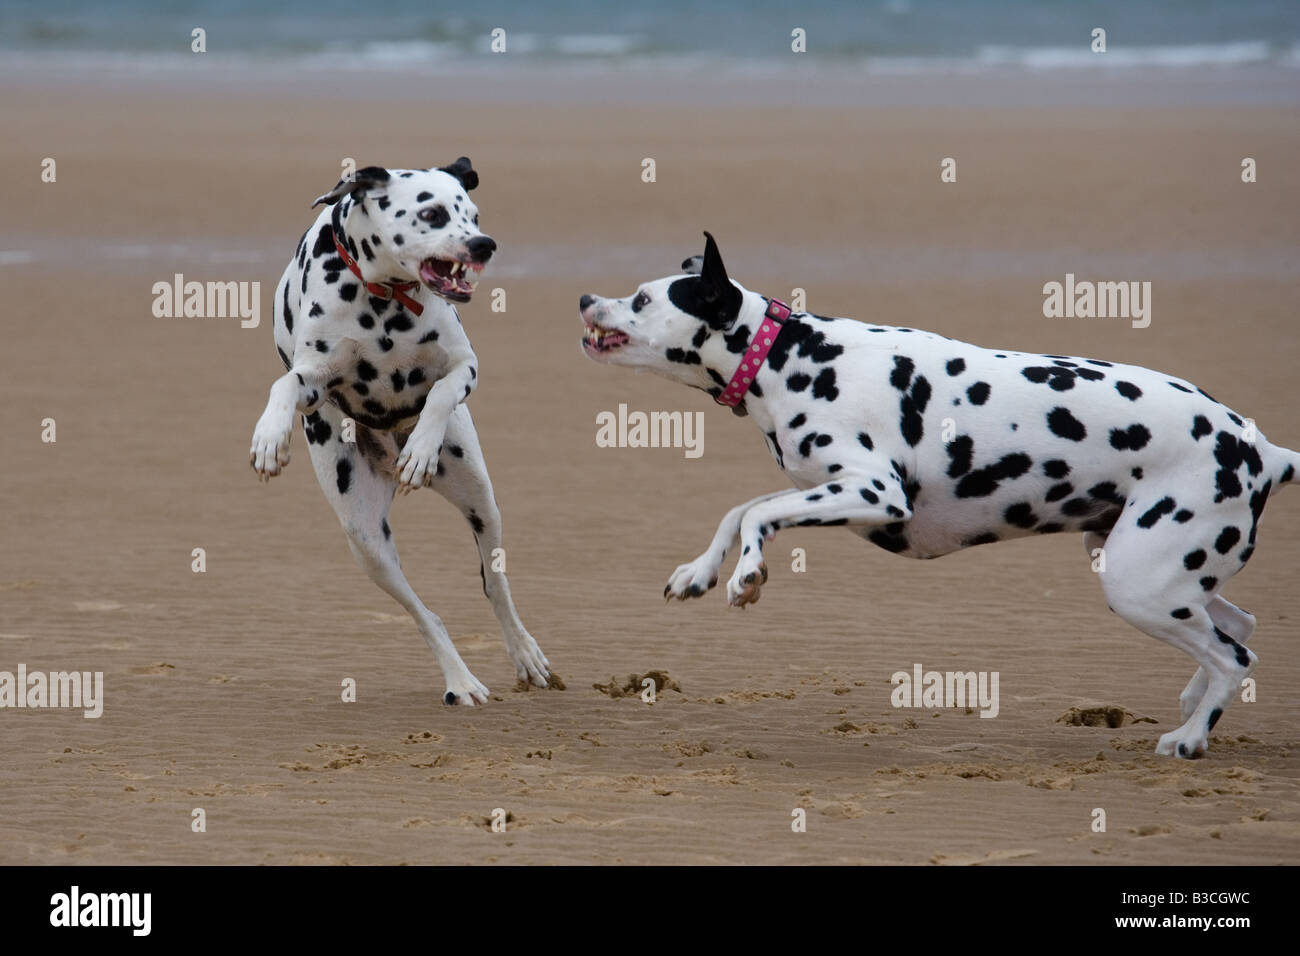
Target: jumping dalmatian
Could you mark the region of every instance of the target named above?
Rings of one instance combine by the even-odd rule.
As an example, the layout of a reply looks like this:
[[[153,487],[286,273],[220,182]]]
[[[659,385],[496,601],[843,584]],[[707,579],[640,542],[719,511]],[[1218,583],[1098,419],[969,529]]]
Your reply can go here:
[[[763,543],[788,526],[841,525],[890,553],[929,559],[974,546],[1035,534],[1082,532],[1087,552],[1104,556],[1103,588],[1111,610],[1139,629],[1188,653],[1200,666],[1180,697],[1183,725],[1159,738],[1157,753],[1194,759],[1206,752],[1210,732],[1256,666],[1257,656],[1247,648],[1256,620],[1219,594],[1254,552],[1260,518],[1269,495],[1295,478],[1300,454],[1269,443],[1251,424],[1189,382],[1147,369],[1092,359],[988,350],[931,333],[800,313],[730,281],[715,242],[708,233],[705,253],[682,264],[687,273],[647,282],[626,298],[581,297],[582,349],[593,361],[643,368],[708,393],[758,425],[776,462],[798,489],[763,495],[729,510],[705,553],[671,574],[665,597],[698,597],[716,584],[725,556],[738,541],[741,555],[726,588],[731,606],[755,603],[766,580]]]
[[[518,677],[540,687],[549,684],[548,660],[519,620],[504,572],[493,570],[494,554],[501,546],[501,518],[466,401],[476,386],[478,362],[452,303],[467,303],[497,244],[479,230],[477,206],[468,197],[479,177],[464,156],[449,166],[431,169],[363,168],[314,201],[327,206],[302,238],[276,289],[275,344],[286,371],[271,387],[269,401],[254,431],[249,461],[259,477],[267,481],[287,464],[295,414],[300,415],[319,484],[338,516],[354,556],[373,581],[409,612],[440,666],[446,681],[445,704],[485,704],[489,691],[465,666],[440,619],[423,604],[402,573],[388,517],[395,493],[430,486],[459,509],[474,530],[484,590],[500,623]]]

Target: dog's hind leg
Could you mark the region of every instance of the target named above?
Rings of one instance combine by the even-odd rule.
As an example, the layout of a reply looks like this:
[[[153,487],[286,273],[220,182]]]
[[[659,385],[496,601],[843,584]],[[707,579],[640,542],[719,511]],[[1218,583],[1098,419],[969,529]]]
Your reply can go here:
[[[1228,555],[1213,547],[1199,547],[1194,528],[1187,528],[1159,518],[1157,511],[1131,502],[1105,542],[1105,569],[1099,575],[1110,608],[1135,627],[1186,652],[1201,666],[1192,684],[1205,683],[1195,701],[1182,726],[1161,736],[1155,752],[1189,758],[1201,756],[1207,750],[1209,735],[1223,713],[1237,698],[1243,680],[1253,672],[1258,658],[1218,622],[1230,622],[1239,633],[1245,632],[1246,616],[1205,588],[1202,582],[1227,580],[1242,566],[1235,549]],[[1225,508],[1217,518],[1231,520],[1233,515]],[[1215,520],[1213,527],[1222,527],[1222,520]]]
[[[549,684],[549,664],[537,643],[521,623],[512,599],[505,568],[501,518],[475,428],[468,407],[457,405],[450,416],[436,471],[428,484],[460,511],[471,525],[479,553],[483,588],[502,629],[507,651],[519,679],[544,688]]]
[[[1216,628],[1243,645],[1247,644],[1254,632],[1256,625],[1255,617],[1220,596],[1216,596],[1206,608]],[[1180,708],[1183,720],[1188,720],[1204,696],[1208,687],[1208,678],[1204,668],[1199,667],[1180,696]]]
[[[441,620],[422,603],[402,573],[388,517],[398,483],[390,471],[372,466],[373,457],[362,453],[357,443],[344,441],[341,411],[328,403],[303,420],[317,479],[339,519],[356,560],[374,582],[407,610],[434,654],[446,681],[443,703],[467,705],[486,703],[489,690],[472,675],[456,650]]]

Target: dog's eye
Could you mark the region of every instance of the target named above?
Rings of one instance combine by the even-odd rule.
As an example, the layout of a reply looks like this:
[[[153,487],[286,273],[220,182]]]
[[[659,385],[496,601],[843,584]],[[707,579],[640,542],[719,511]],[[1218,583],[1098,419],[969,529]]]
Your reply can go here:
[[[475,226],[478,226],[479,222],[479,215],[476,213],[474,216],[472,221]]]
[[[639,312],[650,302],[650,297],[643,291],[638,293],[631,303],[631,308],[633,312]]]
[[[450,216],[444,206],[434,206],[421,209],[417,214],[419,219],[436,227],[440,227],[445,225],[450,221]]]

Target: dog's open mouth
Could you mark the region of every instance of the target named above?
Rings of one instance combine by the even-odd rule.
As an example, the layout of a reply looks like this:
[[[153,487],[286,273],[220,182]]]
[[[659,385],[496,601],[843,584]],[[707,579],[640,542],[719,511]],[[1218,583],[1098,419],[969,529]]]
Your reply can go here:
[[[630,337],[624,332],[606,329],[588,322],[582,342],[585,349],[590,352],[601,353],[609,352],[617,349],[630,342]]]
[[[468,302],[474,291],[485,263],[463,263],[458,260],[446,260],[431,257],[422,261],[420,268],[420,276],[428,288],[436,294],[453,301]]]

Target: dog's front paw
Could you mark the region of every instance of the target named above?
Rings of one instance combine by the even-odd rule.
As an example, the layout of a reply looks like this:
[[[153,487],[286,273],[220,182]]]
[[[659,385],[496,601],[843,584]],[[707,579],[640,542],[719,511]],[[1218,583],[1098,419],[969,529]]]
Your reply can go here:
[[[289,445],[292,433],[291,420],[288,428],[264,415],[256,426],[250,450],[250,464],[260,480],[265,481],[278,474],[290,461]]]
[[[442,699],[444,704],[451,706],[463,706],[470,707],[484,704],[488,701],[489,690],[466,669],[462,674],[448,681],[446,690]]]
[[[679,566],[673,573],[663,593],[666,599],[675,598],[679,600],[701,596],[717,584],[720,567],[720,562],[713,559],[707,552],[689,563]]]
[[[398,481],[398,490],[404,494],[409,494],[412,490],[428,485],[436,474],[438,457],[441,451],[445,429],[422,430],[418,428],[409,437],[397,458],[394,467]]]
[[[767,581],[767,568],[760,558],[743,557],[727,584],[728,599],[730,606],[742,608],[748,604],[755,603],[759,600],[761,587]]]
[[[1156,749],[1156,754],[1187,759],[1195,759],[1204,755],[1208,750],[1208,731],[1205,727],[1190,729],[1185,725],[1160,737]]]

